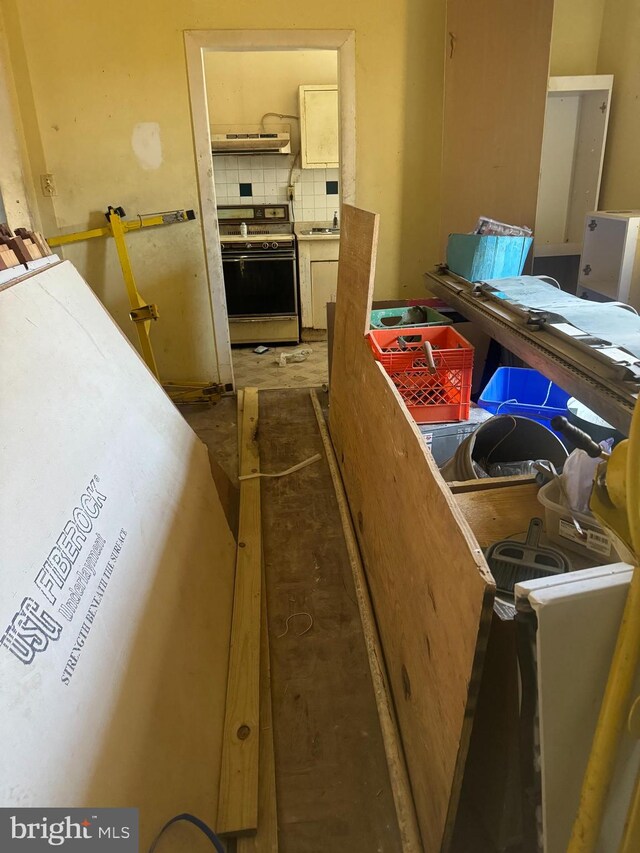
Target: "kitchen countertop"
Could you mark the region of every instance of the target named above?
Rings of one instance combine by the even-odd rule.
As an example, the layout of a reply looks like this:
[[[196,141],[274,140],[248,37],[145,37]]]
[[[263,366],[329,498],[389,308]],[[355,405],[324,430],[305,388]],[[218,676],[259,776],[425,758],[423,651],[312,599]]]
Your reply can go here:
[[[313,241],[340,240],[340,233],[301,233],[310,231],[314,227],[325,227],[325,223],[307,222],[295,223],[294,232],[298,241]]]

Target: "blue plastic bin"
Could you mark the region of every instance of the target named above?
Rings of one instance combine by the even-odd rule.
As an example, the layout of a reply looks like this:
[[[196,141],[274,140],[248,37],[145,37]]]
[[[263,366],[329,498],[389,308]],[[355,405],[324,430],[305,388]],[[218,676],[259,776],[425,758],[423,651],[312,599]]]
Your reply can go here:
[[[499,367],[487,384],[478,401],[478,405],[495,414],[511,414],[531,418],[550,429],[550,419],[557,415],[566,415],[567,409],[568,394],[536,370],[525,368]]]
[[[470,234],[451,234],[448,239],[447,252],[447,266],[454,273],[470,281],[483,281],[499,278],[518,276],[522,273],[527,255],[532,243],[532,237],[497,236]]]

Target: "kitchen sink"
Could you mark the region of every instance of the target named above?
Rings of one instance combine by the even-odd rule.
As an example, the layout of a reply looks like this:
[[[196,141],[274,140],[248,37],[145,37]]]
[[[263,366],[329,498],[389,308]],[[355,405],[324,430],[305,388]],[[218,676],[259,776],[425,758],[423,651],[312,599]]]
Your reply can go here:
[[[340,234],[340,228],[326,227],[314,227],[309,230],[304,230],[299,233],[305,235]]]

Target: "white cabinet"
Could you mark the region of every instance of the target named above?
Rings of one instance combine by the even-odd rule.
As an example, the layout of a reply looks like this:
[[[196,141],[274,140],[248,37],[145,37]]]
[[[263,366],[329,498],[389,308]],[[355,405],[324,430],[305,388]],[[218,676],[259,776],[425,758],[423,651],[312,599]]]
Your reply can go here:
[[[311,291],[312,313],[312,327],[317,330],[327,330],[327,303],[336,301],[338,266],[338,260],[330,260],[328,261],[311,261]]]
[[[326,302],[335,301],[340,240],[338,235],[311,235],[307,232],[297,233],[302,340],[318,340],[326,337],[322,333],[327,330]]]
[[[545,114],[535,226],[534,255],[539,256],[580,255],[585,215],[590,211],[597,209],[613,81],[613,75],[549,77]]]
[[[628,303],[640,311],[640,210],[625,211],[600,211],[587,214],[584,229],[584,240],[578,282],[578,296],[599,300],[606,299]]]
[[[339,164],[338,99],[337,85],[303,85],[299,87],[301,147],[301,168],[337,168]]]

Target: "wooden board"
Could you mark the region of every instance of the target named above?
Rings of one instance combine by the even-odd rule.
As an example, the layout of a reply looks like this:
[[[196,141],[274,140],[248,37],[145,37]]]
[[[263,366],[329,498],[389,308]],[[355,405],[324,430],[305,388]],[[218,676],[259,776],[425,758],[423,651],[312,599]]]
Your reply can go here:
[[[218,809],[217,830],[220,834],[239,834],[256,831],[258,824],[259,724],[260,641],[262,568],[262,545],[259,478],[241,481],[237,554],[229,667]],[[241,476],[259,472],[260,462],[256,437],[258,426],[258,390],[246,387],[242,399],[242,427],[239,454]]]
[[[373,286],[378,216],[343,205],[340,260],[331,387],[330,427],[363,557],[395,703],[424,847],[432,851],[448,846],[468,743],[494,591],[493,581],[477,543],[424,444],[418,428],[408,414],[390,380],[374,360],[364,336],[368,326]]]
[[[2,403],[0,407],[0,476],[5,492],[0,519],[0,700],[0,806],[138,806],[142,829],[139,849],[146,849],[166,819],[188,810],[215,826],[228,658],[235,546],[211,478],[206,450],[73,266],[65,261],[0,290],[0,362],[2,366]],[[27,601],[41,627],[22,640],[15,618]],[[187,826],[172,828],[172,851],[201,850]],[[90,524],[83,504],[93,517],[78,554],[63,533]],[[67,568],[57,545],[61,539],[72,567],[62,588],[55,582],[54,563]],[[87,567],[105,540],[93,571]]]
[[[455,499],[481,547],[485,548],[497,541],[518,534],[527,532],[530,520],[534,517],[544,518],[544,508],[537,499],[539,487],[534,483],[527,483],[520,485],[512,485],[456,494]]]
[[[237,838],[236,853],[278,853],[278,829],[272,709],[270,660],[267,605],[265,591],[266,584],[263,562],[262,573],[261,619],[260,636],[260,724],[258,791],[258,825],[256,834],[243,836]]]
[[[267,586],[280,850],[284,853],[315,853],[331,851],[398,853],[402,848],[353,578],[330,472],[324,459],[284,477],[262,480],[263,540]],[[322,443],[307,388],[260,392],[260,419],[259,440],[262,472],[279,472],[322,451]]]
[[[535,482],[535,475],[525,474],[506,477],[485,477],[478,479],[455,481],[448,481],[447,484],[453,494],[459,494],[467,492],[477,492],[489,489],[501,488],[512,485],[522,485]]]
[[[260,638],[260,679],[259,722],[260,730],[258,784],[258,826],[255,834],[242,836],[237,839],[236,853],[278,853],[277,807],[275,777],[275,763],[272,710],[270,660],[267,605],[265,589],[264,557],[262,563],[262,584]],[[242,462],[244,399],[244,389],[237,389],[238,471],[242,472]]]
[[[447,7],[441,237],[443,256],[449,232],[468,232],[474,228],[478,216],[482,215],[533,228],[535,223],[547,87],[553,6],[553,0],[488,0],[482,3],[471,3],[466,0],[448,0]]]

